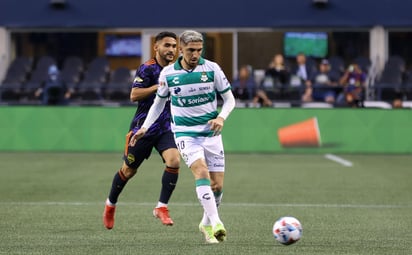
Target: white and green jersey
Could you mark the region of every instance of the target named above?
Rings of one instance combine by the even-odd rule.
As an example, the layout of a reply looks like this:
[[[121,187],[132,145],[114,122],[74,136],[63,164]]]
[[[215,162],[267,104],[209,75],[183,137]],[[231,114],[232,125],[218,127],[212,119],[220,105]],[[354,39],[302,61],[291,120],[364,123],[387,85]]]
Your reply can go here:
[[[217,63],[201,58],[196,68],[190,71],[184,70],[180,64],[181,56],[174,64],[164,67],[159,77],[159,87],[156,95],[164,99],[170,96],[171,103],[172,125],[172,129],[176,137],[187,136],[195,137],[200,136],[212,136],[213,132],[207,123],[218,116],[217,105],[217,93],[223,94],[232,88],[220,67]]]

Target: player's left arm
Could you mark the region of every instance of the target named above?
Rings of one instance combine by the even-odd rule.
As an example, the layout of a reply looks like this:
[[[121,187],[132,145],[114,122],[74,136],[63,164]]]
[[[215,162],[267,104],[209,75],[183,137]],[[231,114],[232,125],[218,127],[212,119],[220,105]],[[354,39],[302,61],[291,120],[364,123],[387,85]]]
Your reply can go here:
[[[226,120],[230,114],[233,110],[235,106],[235,98],[231,90],[229,90],[222,94],[221,95],[221,96],[224,102],[223,103],[221,111],[218,116],[224,120]]]
[[[214,131],[214,135],[219,135],[221,132],[223,128],[224,124],[224,122],[228,117],[234,108],[235,106],[235,99],[231,90],[229,90],[222,94],[221,95],[224,102],[221,111],[218,116],[217,118],[213,119],[208,122],[212,131]]]
[[[217,118],[213,119],[208,122],[212,131],[214,131],[214,135],[219,135],[223,128],[224,122],[228,117],[233,110],[235,106],[235,99],[233,94],[231,90],[231,87],[228,81],[223,72],[219,66],[219,71],[215,72],[217,73],[215,78],[216,83],[216,87],[222,98],[223,102],[222,108]]]

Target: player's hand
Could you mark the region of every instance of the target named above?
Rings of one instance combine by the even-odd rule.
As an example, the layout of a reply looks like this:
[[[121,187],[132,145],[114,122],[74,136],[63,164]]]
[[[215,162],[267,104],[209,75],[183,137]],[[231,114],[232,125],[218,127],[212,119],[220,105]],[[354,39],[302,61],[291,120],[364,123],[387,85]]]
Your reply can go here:
[[[147,130],[146,128],[140,128],[131,138],[129,142],[130,147],[131,146],[135,146],[136,142],[144,136]]]
[[[209,120],[208,123],[210,125],[210,129],[215,132],[212,134],[215,136],[220,135],[223,128],[224,123],[224,119],[222,117],[218,117],[215,119]]]

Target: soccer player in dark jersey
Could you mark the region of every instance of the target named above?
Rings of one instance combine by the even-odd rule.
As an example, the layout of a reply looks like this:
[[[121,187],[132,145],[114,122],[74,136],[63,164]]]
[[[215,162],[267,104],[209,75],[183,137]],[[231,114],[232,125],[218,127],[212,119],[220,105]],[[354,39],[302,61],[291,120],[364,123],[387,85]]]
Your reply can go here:
[[[131,101],[139,103],[136,112],[131,122],[129,132],[126,137],[126,141],[124,155],[124,161],[120,169],[114,176],[110,192],[105,204],[103,219],[104,226],[108,229],[112,229],[114,225],[114,216],[117,202],[119,196],[129,179],[133,177],[144,160],[149,158],[154,147],[157,150],[165,163],[165,167],[161,181],[162,185],[159,200],[157,205],[153,211],[153,215],[161,220],[164,225],[173,225],[173,221],[170,217],[167,205],[177,182],[180,163],[180,156],[176,146],[170,125],[170,109],[169,102],[155,123],[148,131],[144,139],[139,140],[135,146],[129,146],[129,141],[133,134],[141,127],[154,100],[158,85],[158,78],[161,70],[175,59],[177,48],[177,37],[174,33],[165,31],[160,33],[156,36],[154,45],[155,57],[142,64],[137,70],[130,94]]]

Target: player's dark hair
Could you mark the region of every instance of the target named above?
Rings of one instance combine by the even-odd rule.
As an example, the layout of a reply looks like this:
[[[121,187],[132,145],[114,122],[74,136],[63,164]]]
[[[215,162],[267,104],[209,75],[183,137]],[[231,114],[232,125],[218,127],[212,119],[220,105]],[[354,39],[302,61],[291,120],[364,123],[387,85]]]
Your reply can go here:
[[[163,31],[156,35],[155,40],[155,42],[157,42],[165,38],[166,37],[171,37],[177,40],[177,35],[175,33],[167,31]]]

